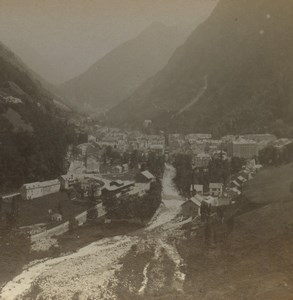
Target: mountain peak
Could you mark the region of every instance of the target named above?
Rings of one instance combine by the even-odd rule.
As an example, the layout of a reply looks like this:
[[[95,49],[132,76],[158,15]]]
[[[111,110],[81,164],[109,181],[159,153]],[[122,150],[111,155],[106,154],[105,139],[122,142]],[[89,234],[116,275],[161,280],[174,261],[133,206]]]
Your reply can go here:
[[[64,84],[60,88],[62,94],[73,102],[72,104],[81,109],[88,107],[90,113],[96,110],[98,114],[114,106],[118,103],[132,94],[136,88],[142,84],[145,80],[154,75],[166,65],[169,59],[175,50],[183,41],[185,37],[174,29],[159,22],[154,22],[135,38],[128,41],[119,46],[107,54],[93,65],[84,73]]]
[[[276,122],[292,126],[293,96],[290,80],[293,76],[293,62],[292,54],[293,50],[293,41],[289,38],[293,33],[293,0],[260,0],[248,1],[220,0],[210,17],[193,32],[183,46],[179,48],[171,58],[167,66],[155,76],[147,81],[126,100],[116,108],[109,112],[108,116],[114,123],[139,126],[144,119],[151,119],[159,128],[168,124],[169,128],[182,131],[209,130],[216,134],[239,133],[250,131],[264,132],[268,130],[276,130]],[[207,85],[203,79],[207,77]]]

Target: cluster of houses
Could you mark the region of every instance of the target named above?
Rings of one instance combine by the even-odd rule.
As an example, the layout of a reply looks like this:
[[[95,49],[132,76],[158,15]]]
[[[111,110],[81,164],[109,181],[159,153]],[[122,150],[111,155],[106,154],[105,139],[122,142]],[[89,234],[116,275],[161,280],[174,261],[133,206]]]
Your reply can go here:
[[[78,185],[83,192],[83,197],[88,197],[91,195],[97,197],[111,194],[112,196],[119,197],[119,193],[124,192],[131,194],[145,193],[150,187],[151,182],[155,181],[155,177],[148,171],[142,171],[137,174],[134,181],[111,180],[107,180],[100,177],[90,176],[89,175],[79,176],[72,174],[61,175],[58,179],[40,182],[36,182],[24,184],[22,186],[19,193],[15,193],[0,197],[3,202],[13,199],[17,196],[23,200],[31,200],[39,198],[62,191],[71,190]]]
[[[110,146],[114,149],[122,153],[128,151],[138,150],[142,152],[148,152],[153,151],[164,155],[165,147],[165,139],[164,135],[148,135],[144,134],[139,131],[126,131],[119,129],[115,128],[101,127],[96,127],[94,131],[88,136],[88,142],[96,143],[98,145],[103,148],[104,147]]]
[[[210,162],[215,155],[221,155],[223,157],[228,159],[233,157],[237,157],[245,159],[250,159],[258,157],[260,151],[266,147],[271,145],[277,148],[293,142],[289,139],[277,139],[273,134],[249,134],[240,136],[230,135],[225,136],[220,139],[213,139],[211,134],[190,134],[186,135],[180,134],[170,134],[168,138],[168,146],[170,155],[175,155],[179,153],[183,153],[190,154],[193,159],[193,168],[207,168]]]
[[[203,185],[193,184],[190,189],[191,193],[191,197],[187,201],[182,204],[182,215],[187,218],[192,217],[201,216],[201,211],[203,206],[213,208],[221,208],[235,204],[235,199],[242,194],[242,189],[244,184],[253,178],[258,171],[263,167],[256,164],[254,159],[248,160],[247,165],[243,167],[241,171],[230,178],[229,182],[225,186],[221,183],[209,183],[209,191],[205,194]]]
[[[112,197],[119,198],[120,196],[127,195],[131,196],[132,195],[143,196],[150,188],[151,183],[155,181],[156,180],[155,176],[150,173],[150,172],[146,170],[146,171],[139,172],[133,181],[128,181],[116,180],[107,182],[107,184],[103,187],[102,192],[102,197]]]
[[[133,181],[109,180],[91,175],[77,176],[73,174],[68,174],[60,176],[59,179],[40,182],[29,183],[22,185],[19,192],[0,196],[0,221],[4,221],[7,222],[8,215],[18,214],[18,208],[20,201],[29,201],[35,199],[41,199],[45,196],[63,191],[72,191],[68,194],[74,194],[71,199],[79,202],[85,199],[98,202],[109,197],[118,198],[122,196],[143,196],[149,191],[151,184],[157,179],[148,171],[143,171],[138,173]],[[62,216],[60,212],[56,213],[49,209],[49,216],[52,222],[62,222]],[[75,197],[78,193],[80,197]]]

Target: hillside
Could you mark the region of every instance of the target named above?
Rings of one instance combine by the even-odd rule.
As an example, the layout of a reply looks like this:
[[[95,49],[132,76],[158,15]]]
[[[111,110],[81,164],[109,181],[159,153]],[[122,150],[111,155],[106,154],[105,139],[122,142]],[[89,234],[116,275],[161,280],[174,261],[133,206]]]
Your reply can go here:
[[[144,119],[152,119],[157,126],[161,128],[167,127],[181,131],[211,131],[215,134],[257,132],[271,131],[279,135],[291,133],[290,128],[293,124],[292,113],[293,108],[291,79],[293,75],[293,61],[292,57],[293,43],[290,37],[293,32],[293,2],[289,0],[276,1],[272,0],[239,1],[221,0],[209,18],[194,31],[183,46],[176,51],[165,68],[155,76],[148,80],[128,98],[107,114],[108,120],[117,125],[139,126]]]
[[[248,199],[254,203],[259,204],[263,204],[279,202],[283,203],[288,202],[293,200],[293,195],[291,191],[291,185],[293,182],[293,163],[282,165],[282,166],[266,168],[262,170],[244,187],[243,191],[245,195]]]
[[[21,39],[7,38],[3,41],[8,48],[12,51],[32,70],[48,81],[53,83],[57,81],[61,75],[55,73],[59,70],[55,69],[53,65],[47,57],[47,56],[40,53],[33,47],[25,41]]]
[[[60,90],[64,96],[68,99],[69,103],[73,104],[81,110],[89,112],[96,111],[97,113],[102,112],[112,107],[125,98],[131,95],[137,87],[141,85],[145,80],[155,74],[166,65],[173,52],[184,40],[184,36],[177,31],[176,28],[168,27],[160,23],[154,23],[135,38],[126,42],[113,50],[97,62],[84,73],[60,86]]]
[[[290,192],[290,186],[292,182],[293,166],[291,162],[290,164],[264,169],[245,185],[244,193],[248,200],[261,206],[245,213],[238,212],[239,216],[235,216],[233,229],[229,229],[227,224],[210,223],[212,234],[210,247],[205,242],[205,227],[198,228],[195,234],[178,244],[187,267],[187,278],[185,284],[186,299],[273,299],[291,299],[293,290],[292,263],[292,257],[291,252],[293,248],[292,230],[293,196]]]
[[[56,107],[54,100],[54,95],[42,86],[37,76],[26,67],[19,58],[14,55],[7,47],[0,43],[0,191],[10,190],[18,187],[24,182],[51,178],[59,174],[63,171],[63,160],[67,149],[67,145],[73,138],[73,131],[65,126],[67,113]]]

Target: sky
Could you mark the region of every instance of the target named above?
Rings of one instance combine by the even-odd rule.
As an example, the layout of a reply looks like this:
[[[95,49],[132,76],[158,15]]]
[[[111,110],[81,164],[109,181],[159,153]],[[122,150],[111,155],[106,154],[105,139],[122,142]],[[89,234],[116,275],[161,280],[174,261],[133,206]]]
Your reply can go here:
[[[8,46],[22,58],[24,62],[50,82],[56,84],[63,82],[83,72],[104,55],[122,43],[136,36],[153,22],[161,22],[167,25],[176,27],[185,34],[190,33],[197,25],[205,20],[216,5],[217,0],[0,0],[0,40]]]

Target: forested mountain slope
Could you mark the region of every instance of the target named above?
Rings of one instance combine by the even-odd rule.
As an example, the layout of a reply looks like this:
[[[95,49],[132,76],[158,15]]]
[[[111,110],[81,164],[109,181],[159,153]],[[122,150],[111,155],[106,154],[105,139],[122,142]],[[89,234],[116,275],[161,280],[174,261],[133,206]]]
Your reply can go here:
[[[175,49],[184,41],[185,35],[180,32],[175,28],[166,26],[160,23],[154,23],[145,30],[137,37],[128,41],[114,49],[97,62],[84,73],[60,86],[60,91],[70,103],[81,110],[89,112],[102,112],[114,106],[122,100],[130,95],[148,78],[154,75],[165,66]]]
[[[290,133],[293,120],[293,91],[291,82],[293,75],[293,21],[293,0],[238,0],[220,0],[217,6],[209,18],[194,31],[183,46],[176,51],[165,68],[155,76],[147,81],[128,98],[108,113],[107,118],[111,123],[116,125],[139,126],[144,119],[152,119],[157,126],[161,128],[166,127],[180,131],[211,131],[216,134],[271,131],[280,135]]]
[[[63,163],[68,143],[73,141],[74,136],[73,131],[66,126],[66,113],[57,108],[54,102],[54,95],[42,86],[36,75],[29,70],[7,47],[0,43],[0,191],[5,191],[19,187],[22,183],[27,182],[53,178],[63,172]]]

